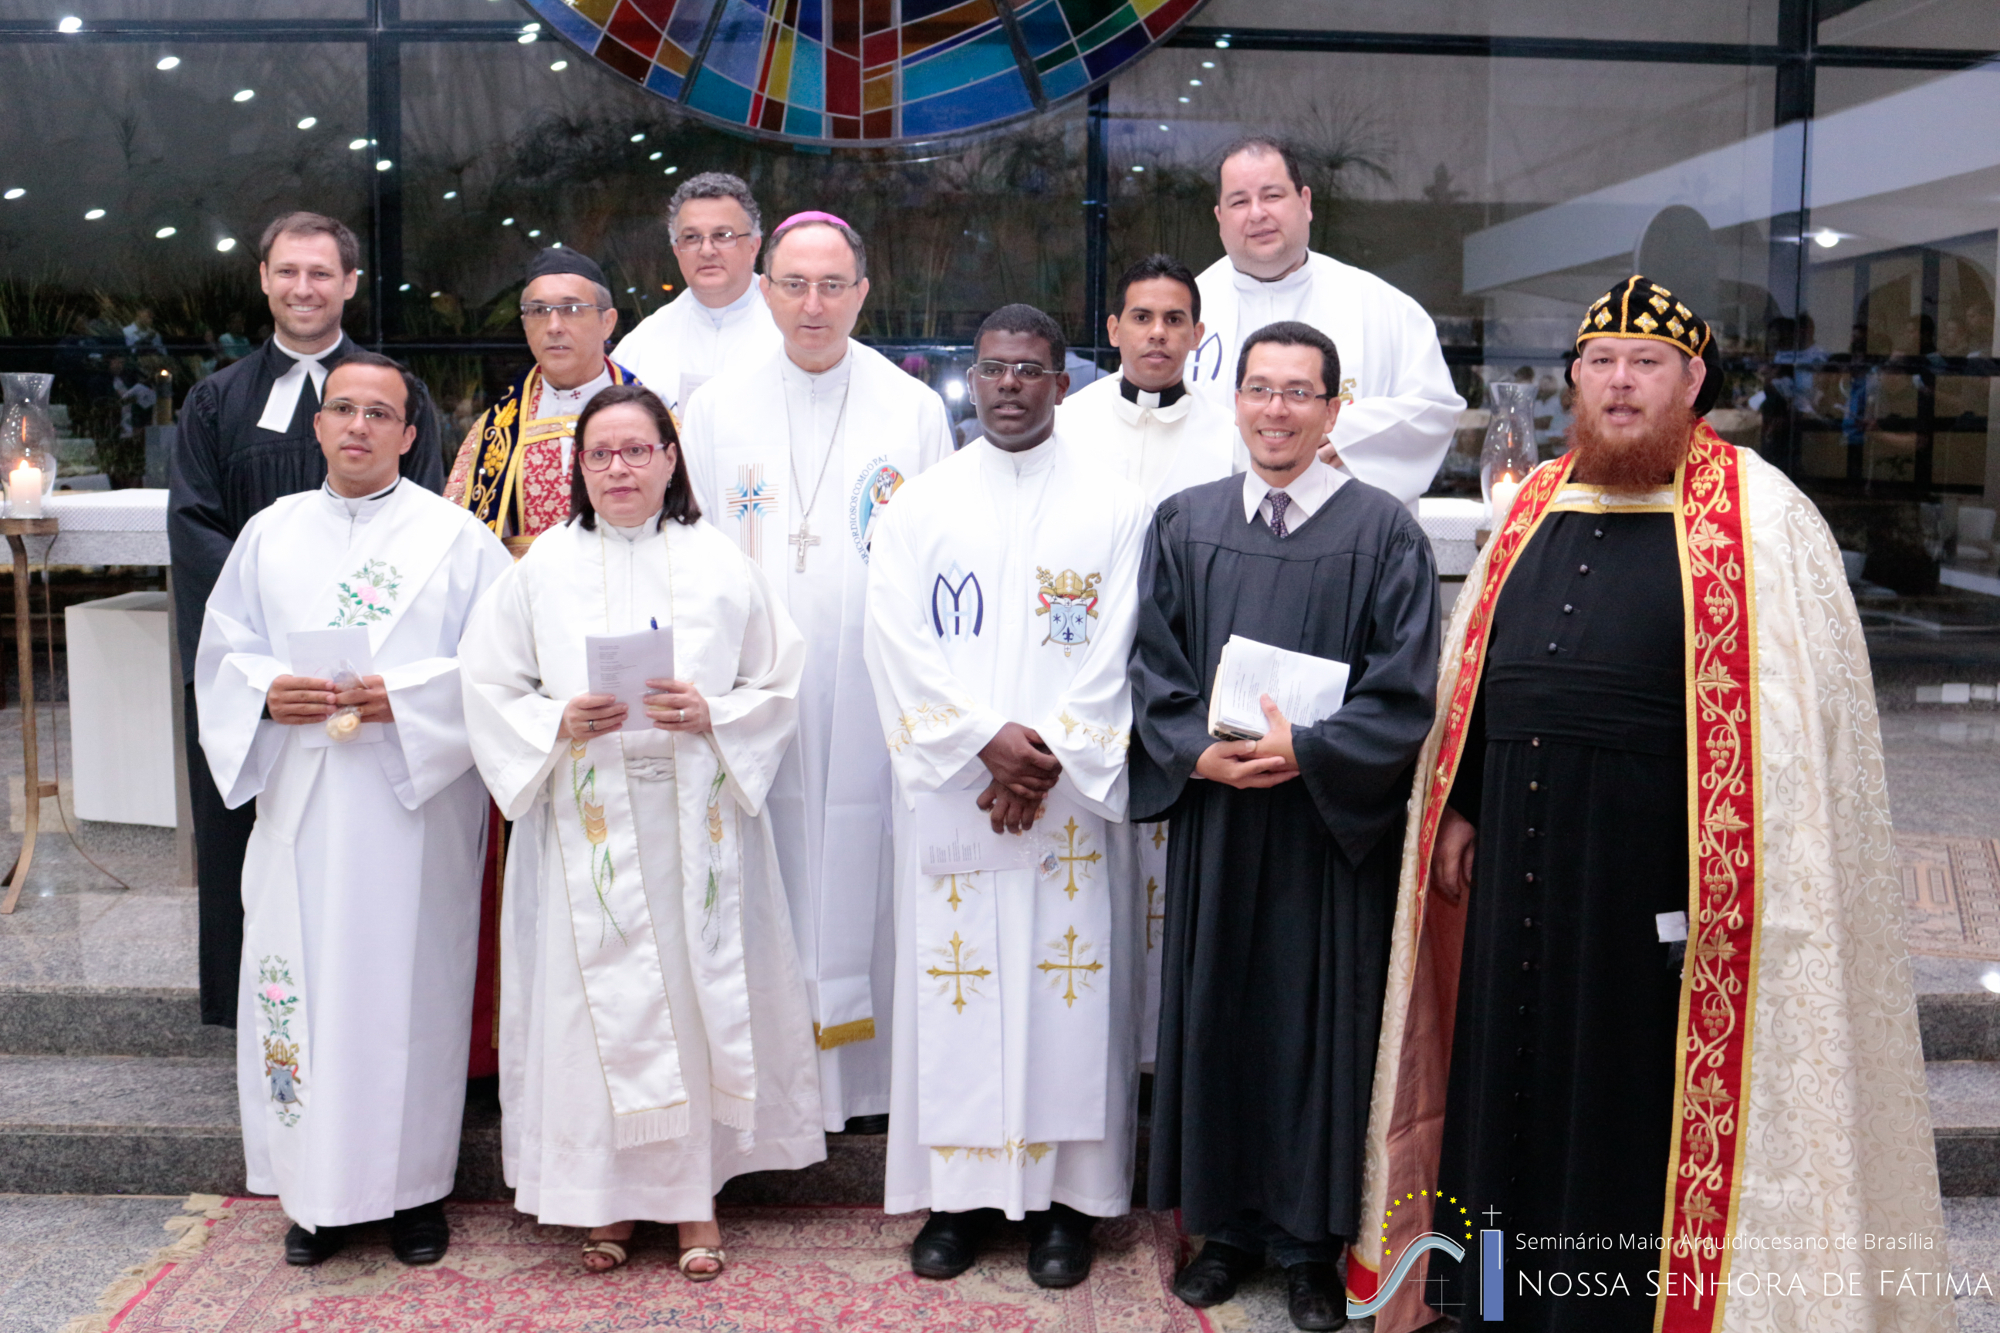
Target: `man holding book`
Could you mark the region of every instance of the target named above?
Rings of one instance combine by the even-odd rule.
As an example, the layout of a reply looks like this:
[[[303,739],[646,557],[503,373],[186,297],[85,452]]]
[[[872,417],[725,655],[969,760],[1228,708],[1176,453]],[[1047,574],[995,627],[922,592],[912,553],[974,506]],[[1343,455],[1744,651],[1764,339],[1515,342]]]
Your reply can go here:
[[[1287,1269],[1291,1318],[1300,1329],[1332,1329],[1344,1322],[1344,1294],[1334,1263],[1344,1240],[1356,1234],[1370,1083],[1386,974],[1403,820],[1416,758],[1432,719],[1439,634],[1435,570],[1422,529],[1397,500],[1316,457],[1338,411],[1339,355],[1333,343],[1311,326],[1286,320],[1247,337],[1236,367],[1236,421],[1252,471],[1184,491],[1159,504],[1142,568],[1132,684],[1131,816],[1142,821],[1172,817],[1164,911],[1162,999],[1148,1184],[1151,1208],[1178,1208],[1206,1246],[1176,1279],[1176,1294],[1193,1306],[1220,1303],[1269,1256]],[[1227,684],[1261,695],[1261,738],[1220,740],[1210,733],[1210,699]],[[1344,700],[1329,716],[1287,718],[1275,696],[1306,698],[1342,665],[1348,673]],[[1268,673],[1268,679],[1221,680],[1223,649],[1235,637],[1231,672]],[[1322,661],[1277,662],[1257,645]],[[1243,731],[1243,720],[1217,717],[1219,731]]]

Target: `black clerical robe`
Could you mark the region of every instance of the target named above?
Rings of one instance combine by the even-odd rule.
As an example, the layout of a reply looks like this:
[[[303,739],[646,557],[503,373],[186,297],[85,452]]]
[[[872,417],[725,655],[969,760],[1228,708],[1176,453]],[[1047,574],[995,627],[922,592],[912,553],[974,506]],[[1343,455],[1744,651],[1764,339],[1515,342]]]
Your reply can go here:
[[[1353,1235],[1404,816],[1415,758],[1432,721],[1439,631],[1436,575],[1427,539],[1406,509],[1385,492],[1351,480],[1281,539],[1259,518],[1245,521],[1243,479],[1235,477],[1186,490],[1159,505],[1146,552],[1135,653],[1131,809],[1136,820],[1171,818],[1149,1178],[1150,1207],[1182,1209],[1185,1227],[1200,1233],[1250,1210],[1304,1241]],[[1334,717],[1293,731],[1300,777],[1266,790],[1238,790],[1192,775],[1207,746],[1206,711],[1222,648],[1232,634],[1350,664],[1348,698]]]
[[[234,1027],[242,931],[240,868],[255,815],[254,802],[232,811],[224,807],[201,749],[192,685],[195,657],[208,599],[236,538],[251,517],[280,497],[317,488],[326,478],[326,463],[312,428],[320,397],[309,376],[302,387],[290,426],[282,434],[259,426],[273,383],[297,362],[269,340],[255,352],[195,384],[185,399],[169,464],[168,527],[177,633],[183,679],[188,767],[197,861],[200,995],[203,1022]],[[427,394],[407,413],[418,434],[402,461],[402,475],[431,491],[441,491],[444,477],[440,422]],[[322,362],[330,371],[356,347],[346,335]]]
[[[1508,1231],[1530,1236],[1658,1238],[1672,1138],[1677,1025],[1684,946],[1661,941],[1660,917],[1687,911],[1688,818],[1683,603],[1674,516],[1664,505],[1652,513],[1553,512],[1525,546],[1496,604],[1484,677],[1449,803],[1478,828],[1474,892],[1470,896],[1456,1009],[1439,1183],[1452,1197],[1494,1209]],[[1559,1250],[1535,1258],[1542,1285],[1510,1283],[1505,1319],[1540,1329],[1641,1333],[1652,1328],[1658,1249],[1648,1245]],[[1465,1265],[1440,1265],[1442,1309],[1463,1313],[1478,1299],[1464,1287]],[[1441,1203],[1437,1228],[1464,1227],[1458,1205]],[[1572,1293],[1580,1282],[1591,1299],[1552,1299],[1550,1288]]]

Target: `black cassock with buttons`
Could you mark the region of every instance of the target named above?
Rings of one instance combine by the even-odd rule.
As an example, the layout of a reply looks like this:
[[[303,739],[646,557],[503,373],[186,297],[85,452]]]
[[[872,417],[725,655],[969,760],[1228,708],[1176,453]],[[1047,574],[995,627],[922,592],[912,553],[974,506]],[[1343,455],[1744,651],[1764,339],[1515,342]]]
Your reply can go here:
[[[1674,1091],[1681,949],[1662,941],[1660,915],[1686,911],[1688,899],[1686,700],[1681,572],[1672,513],[1595,514],[1550,513],[1521,555],[1496,604],[1484,677],[1450,804],[1478,827],[1478,839],[1455,1020],[1439,1187],[1513,1237],[1610,1237],[1613,1248],[1508,1253],[1506,1320],[1541,1329],[1651,1329],[1657,1249],[1617,1248],[1620,1234],[1656,1239],[1662,1227]],[[1537,1301],[1516,1268],[1555,1273],[1590,1276],[1591,1297]],[[1477,1294],[1447,1290],[1445,1310]]]

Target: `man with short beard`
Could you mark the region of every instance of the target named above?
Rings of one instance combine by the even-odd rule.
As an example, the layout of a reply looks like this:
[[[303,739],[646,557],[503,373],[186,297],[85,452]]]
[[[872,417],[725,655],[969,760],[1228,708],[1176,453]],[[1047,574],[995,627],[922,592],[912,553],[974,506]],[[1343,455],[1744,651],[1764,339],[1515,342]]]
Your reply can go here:
[[[1777,470],[1700,422],[1721,387],[1709,326],[1666,288],[1634,275],[1589,307],[1575,342],[1573,450],[1532,473],[1475,565],[1446,636],[1436,723],[1423,753],[1405,854],[1370,1128],[1364,1227],[1347,1283],[1384,1333],[1419,1327],[1440,1311],[1502,1319],[1463,1265],[1412,1248],[1431,1229],[1471,1249],[1475,1227],[1502,1233],[1505,1320],[1541,1330],[1759,1329],[1948,1327],[1948,1297],[1878,1294],[1859,1236],[1892,1233],[1942,1254],[1944,1235],[1866,647],[1830,532],[1812,504]],[[1755,1269],[1757,1298],[1721,1283]],[[1866,1302],[1822,1304],[1851,1281]]]

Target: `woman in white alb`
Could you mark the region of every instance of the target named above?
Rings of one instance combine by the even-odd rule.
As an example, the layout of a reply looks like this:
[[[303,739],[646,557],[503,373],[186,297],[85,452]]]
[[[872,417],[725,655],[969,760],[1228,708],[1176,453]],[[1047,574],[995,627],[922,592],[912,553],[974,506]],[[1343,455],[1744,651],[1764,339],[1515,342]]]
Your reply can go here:
[[[804,642],[757,567],[699,516],[666,407],[637,384],[602,390],[579,416],[571,520],[544,533],[478,606],[459,650],[477,767],[512,826],[502,915],[501,1062],[504,1167],[519,1208],[547,1224],[588,1226],[583,1265],[601,1273],[624,1263],[635,1219],[679,1223],[682,1273],[696,1282],[716,1277],[725,1262],[712,1197],[723,1182],[741,1172],[802,1167],[826,1156],[811,1025],[763,800],[795,728]],[[588,692],[587,636],[623,636],[615,646],[640,668],[666,646],[651,634],[671,635],[672,679],[647,678],[640,719],[614,694]]]

